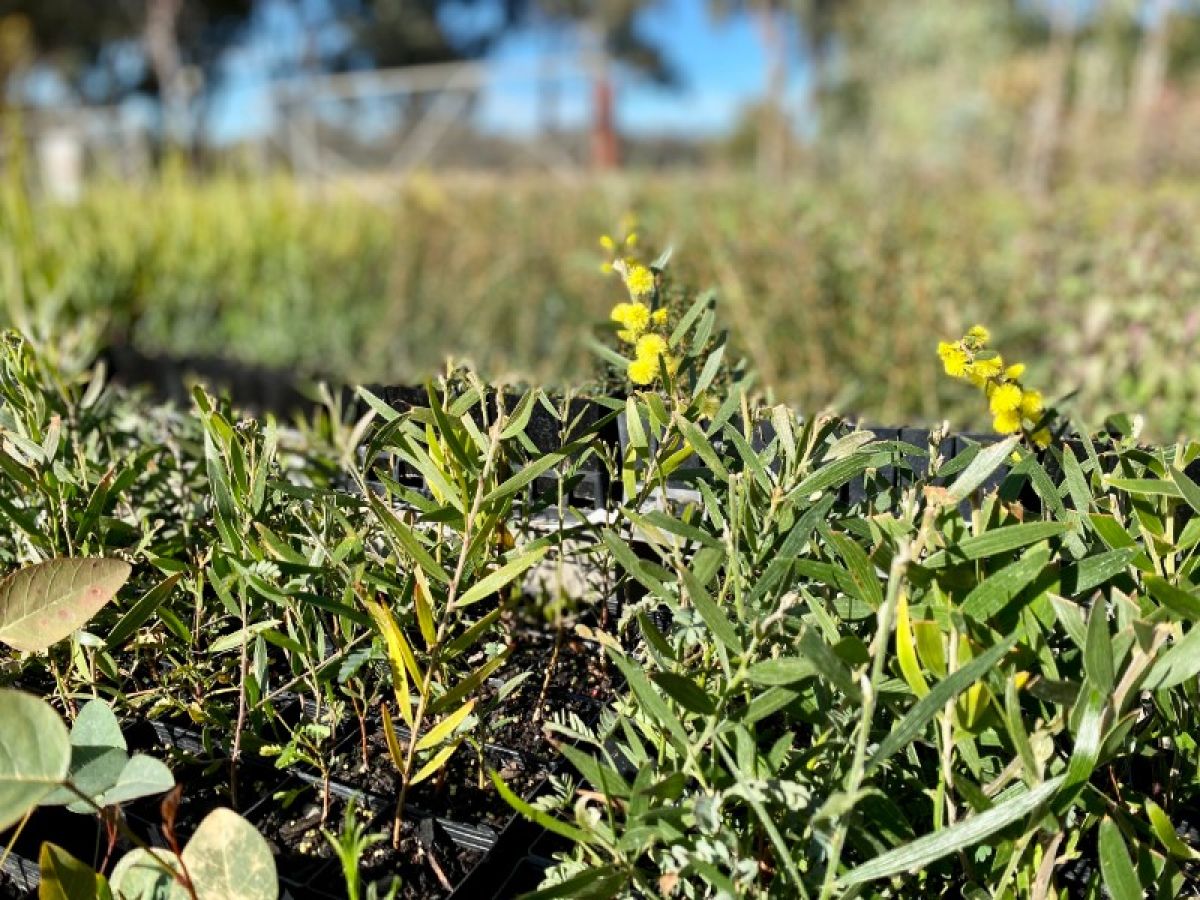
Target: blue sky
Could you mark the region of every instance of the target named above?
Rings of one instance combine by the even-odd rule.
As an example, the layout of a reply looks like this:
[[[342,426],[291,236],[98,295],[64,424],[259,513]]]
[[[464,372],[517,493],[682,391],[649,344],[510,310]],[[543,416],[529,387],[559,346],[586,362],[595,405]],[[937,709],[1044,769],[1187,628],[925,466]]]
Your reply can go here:
[[[700,135],[718,133],[732,127],[742,106],[762,95],[767,73],[755,23],[743,15],[714,22],[705,0],[663,0],[641,15],[640,30],[661,46],[683,82],[679,89],[665,89],[629,72],[618,72],[619,126],[628,133]],[[571,36],[561,39],[561,49],[553,50],[551,40],[545,32],[523,31],[504,39],[487,59],[495,72],[494,85],[484,92],[477,119],[484,128],[527,134],[537,125],[537,88],[530,75],[539,71],[539,60],[550,53],[560,58],[579,58]],[[268,42],[256,42],[239,51],[229,64],[227,89],[219,101],[214,122],[217,136],[228,139],[254,133],[269,125],[271,112],[266,71],[274,52]],[[587,122],[590,92],[581,68],[567,65],[562,68],[558,103],[561,123],[568,128]],[[804,74],[802,62],[794,66],[790,88],[798,98],[803,88]]]

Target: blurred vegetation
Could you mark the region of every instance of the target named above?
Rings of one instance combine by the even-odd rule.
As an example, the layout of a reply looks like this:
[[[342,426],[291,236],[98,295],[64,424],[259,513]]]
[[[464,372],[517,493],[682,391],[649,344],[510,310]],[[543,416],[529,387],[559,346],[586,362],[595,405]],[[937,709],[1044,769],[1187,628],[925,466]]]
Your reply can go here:
[[[981,424],[978,410],[941,378],[934,344],[982,320],[1010,352],[1031,364],[1028,379],[1055,401],[1074,393],[1067,409],[1090,425],[1116,409],[1145,414],[1147,433],[1164,438],[1200,429],[1200,366],[1193,349],[1200,333],[1198,232],[1200,189],[1183,183],[1136,191],[1122,185],[1063,188],[1050,205],[1008,188],[947,182],[797,182],[766,189],[747,178],[684,177],[560,183],[418,178],[389,193],[378,186],[307,192],[286,179],[194,181],[170,172],[154,185],[100,184],[76,207],[38,203],[8,182],[0,218],[0,268],[7,321],[63,344],[90,328],[90,349],[129,342],[147,351],[220,356],[344,380],[411,381],[439,367],[446,353],[469,356],[492,375],[522,374],[543,383],[578,379],[591,371],[583,340],[605,316],[620,288],[600,273],[596,238],[633,210],[653,244],[686,250],[672,269],[684,282],[716,287],[733,336],[775,396],[810,412],[829,406],[885,424],[915,424],[949,416],[957,428]]]

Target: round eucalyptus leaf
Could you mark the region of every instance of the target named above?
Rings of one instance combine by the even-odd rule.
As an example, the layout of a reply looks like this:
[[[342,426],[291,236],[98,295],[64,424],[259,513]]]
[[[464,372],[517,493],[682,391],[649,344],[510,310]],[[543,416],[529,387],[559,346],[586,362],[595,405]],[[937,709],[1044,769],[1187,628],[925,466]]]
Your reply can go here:
[[[121,858],[114,868],[110,880],[110,885],[115,895],[123,900],[189,900],[187,891],[174,877],[164,870],[164,865],[174,872],[179,872],[179,862],[173,854],[163,849],[148,850],[144,849],[134,849]]]
[[[128,755],[120,748],[101,746],[73,746],[68,779],[74,788],[100,805],[99,797],[116,783],[128,761]],[[61,786],[41,801],[39,805],[46,806],[67,805],[72,812],[93,813],[93,807],[80,799],[76,792]]]
[[[120,560],[97,558],[57,558],[18,570],[0,582],[0,642],[22,651],[41,651],[62,640],[81,627],[105,604],[111,600],[132,571],[130,565]]]
[[[183,861],[191,877],[198,896],[207,900],[275,900],[278,896],[278,882],[274,858],[267,843],[252,825],[236,813],[226,808],[218,808],[205,817],[182,852]]]
[[[23,817],[25,813],[62,783],[69,770],[71,751],[67,729],[55,710],[39,698],[14,690],[0,689],[0,812],[0,833]]]
[[[114,785],[105,791],[100,800],[100,806],[111,806],[143,797],[164,793],[172,789],[175,785],[174,777],[166,765],[153,757],[138,754],[128,760]]]
[[[93,700],[84,705],[80,710],[71,729],[70,739],[73,746],[114,747],[123,750],[127,750],[127,743],[121,729],[118,719],[108,704],[100,700]]]

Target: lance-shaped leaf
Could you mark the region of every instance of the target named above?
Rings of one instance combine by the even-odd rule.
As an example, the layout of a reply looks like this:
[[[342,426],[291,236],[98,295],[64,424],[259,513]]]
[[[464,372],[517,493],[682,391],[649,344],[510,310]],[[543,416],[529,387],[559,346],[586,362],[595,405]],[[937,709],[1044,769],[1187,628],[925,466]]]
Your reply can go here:
[[[131,566],[120,560],[97,558],[57,558],[21,569],[0,582],[0,641],[20,651],[41,651],[65,638],[82,626],[112,598],[129,577]]]
[[[916,871],[945,856],[970,847],[1032,812],[1052,797],[1065,777],[1060,775],[1027,792],[1020,793],[1000,803],[983,813],[969,817],[952,826],[933,832],[875,858],[837,879],[840,885],[847,887],[907,872]]]

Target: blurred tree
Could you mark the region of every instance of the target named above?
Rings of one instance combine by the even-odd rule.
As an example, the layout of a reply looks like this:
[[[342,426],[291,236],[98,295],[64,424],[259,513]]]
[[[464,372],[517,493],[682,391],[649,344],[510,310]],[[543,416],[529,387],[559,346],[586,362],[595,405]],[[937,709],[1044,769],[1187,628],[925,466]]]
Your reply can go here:
[[[648,39],[638,23],[638,13],[654,5],[655,0],[510,0],[520,22],[538,20],[552,28],[567,26],[582,36],[592,83],[591,155],[594,166],[603,170],[619,165],[619,143],[616,130],[616,93],[609,61],[614,60],[662,85],[678,84],[677,74],[657,44]]]
[[[759,127],[757,155],[759,169],[765,174],[777,175],[783,172],[792,128],[784,105],[789,72],[789,53],[790,33],[798,29],[804,43],[809,67],[809,113],[816,113],[820,94],[826,79],[828,57],[835,43],[839,26],[857,13],[857,0],[721,0],[710,0],[710,8],[721,18],[736,13],[749,13],[757,19],[767,65],[767,76],[765,94],[758,116]]]
[[[192,101],[202,95],[216,79],[226,51],[244,35],[261,0],[112,0],[88,5],[86,11],[77,0],[0,0],[0,28],[24,34],[24,47],[16,64],[0,64],[1,87],[8,98],[21,93],[20,76],[41,69],[55,72],[69,90],[86,103],[115,104],[134,94],[147,95],[159,103],[164,134],[182,141],[187,130]]]
[[[663,85],[678,84],[678,75],[659,46],[647,38],[638,21],[639,13],[655,4],[656,0],[504,0],[509,23],[520,25],[536,24],[544,28],[568,27],[579,33],[586,48],[587,62],[592,81],[592,159],[595,167],[605,169],[619,165],[619,147],[615,124],[616,95],[609,60],[614,60]],[[547,111],[543,111],[542,120],[549,118]],[[548,100],[550,95],[543,95],[542,100]]]

